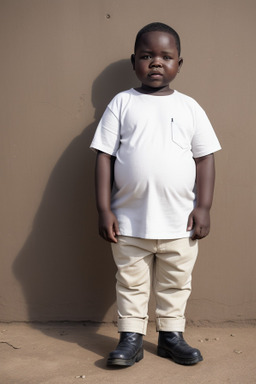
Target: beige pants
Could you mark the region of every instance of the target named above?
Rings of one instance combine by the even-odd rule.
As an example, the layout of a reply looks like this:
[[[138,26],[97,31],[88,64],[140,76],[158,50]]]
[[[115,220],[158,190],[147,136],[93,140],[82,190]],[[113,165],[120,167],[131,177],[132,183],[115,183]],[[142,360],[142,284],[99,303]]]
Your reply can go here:
[[[143,239],[123,236],[119,236],[117,244],[112,244],[113,256],[118,269],[116,276],[117,282],[116,286],[118,314],[118,332],[136,332],[146,335],[148,316],[148,303],[152,284],[156,301],[156,327],[157,331],[178,331],[183,332],[185,328],[185,312],[186,304],[191,292],[191,275],[197,257],[198,249],[198,243],[189,238],[185,238],[174,240],[157,240]]]

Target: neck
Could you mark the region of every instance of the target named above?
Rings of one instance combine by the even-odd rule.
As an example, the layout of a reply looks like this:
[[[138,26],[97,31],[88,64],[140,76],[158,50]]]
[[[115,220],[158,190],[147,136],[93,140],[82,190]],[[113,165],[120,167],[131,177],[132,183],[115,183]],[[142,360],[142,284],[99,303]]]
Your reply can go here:
[[[137,88],[136,87],[136,91],[141,92],[139,93],[150,94],[157,96],[161,96],[170,95],[175,91],[171,89],[170,90],[169,86],[157,87],[152,87],[142,84],[141,87]]]

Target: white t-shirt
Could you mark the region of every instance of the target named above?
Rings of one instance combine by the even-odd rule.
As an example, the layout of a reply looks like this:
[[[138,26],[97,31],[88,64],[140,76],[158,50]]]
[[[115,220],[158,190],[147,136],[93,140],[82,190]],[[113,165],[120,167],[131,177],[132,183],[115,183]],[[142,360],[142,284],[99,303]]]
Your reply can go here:
[[[106,109],[98,126],[90,147],[116,157],[114,175],[114,183],[111,206],[118,220],[121,234],[127,236],[154,239],[174,239],[192,236],[186,229],[189,215],[193,209],[196,197],[195,184],[196,171],[194,158],[201,157],[221,149],[219,142],[209,121],[204,111],[195,100],[177,91],[170,95],[164,96],[156,96],[140,93],[134,89],[130,89],[115,96]]]

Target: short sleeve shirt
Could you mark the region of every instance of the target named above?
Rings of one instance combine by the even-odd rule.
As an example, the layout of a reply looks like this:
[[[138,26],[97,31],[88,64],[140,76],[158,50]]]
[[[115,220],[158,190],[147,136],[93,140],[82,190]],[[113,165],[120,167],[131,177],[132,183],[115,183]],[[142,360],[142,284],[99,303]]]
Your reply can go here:
[[[212,126],[204,111],[195,100],[177,91],[170,95],[164,96],[156,96],[140,93],[132,88],[115,96],[106,109],[98,126],[90,147],[116,157],[114,175],[114,184],[112,195],[111,207],[117,217],[122,235],[153,239],[171,239],[188,237],[192,234],[186,230],[188,217],[196,202],[196,190],[195,186],[196,170],[194,158],[201,157],[217,151],[221,148]]]

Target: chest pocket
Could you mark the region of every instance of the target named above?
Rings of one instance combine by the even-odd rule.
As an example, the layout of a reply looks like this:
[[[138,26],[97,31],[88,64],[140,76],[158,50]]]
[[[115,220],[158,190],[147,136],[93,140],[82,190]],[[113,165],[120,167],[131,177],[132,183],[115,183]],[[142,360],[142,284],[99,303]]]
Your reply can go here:
[[[181,148],[183,149],[187,149],[191,147],[191,140],[190,136],[189,131],[185,126],[179,124],[172,120],[171,125],[171,133],[172,141],[176,144]]]

